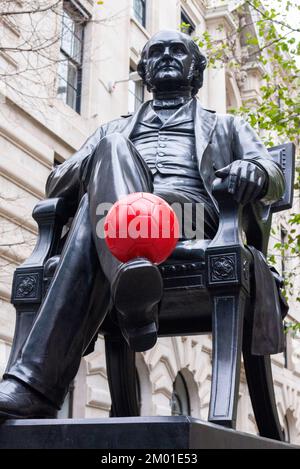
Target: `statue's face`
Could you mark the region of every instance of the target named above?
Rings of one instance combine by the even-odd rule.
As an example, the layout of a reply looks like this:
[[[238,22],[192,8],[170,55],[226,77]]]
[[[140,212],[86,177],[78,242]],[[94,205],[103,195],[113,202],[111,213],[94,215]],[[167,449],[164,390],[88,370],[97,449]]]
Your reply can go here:
[[[157,34],[149,41],[148,45],[146,61],[146,78],[152,89],[166,89],[173,84],[180,85],[187,85],[191,83],[192,79],[192,75],[191,71],[193,62],[193,57],[190,51],[188,43],[189,38],[175,31],[164,31]]]

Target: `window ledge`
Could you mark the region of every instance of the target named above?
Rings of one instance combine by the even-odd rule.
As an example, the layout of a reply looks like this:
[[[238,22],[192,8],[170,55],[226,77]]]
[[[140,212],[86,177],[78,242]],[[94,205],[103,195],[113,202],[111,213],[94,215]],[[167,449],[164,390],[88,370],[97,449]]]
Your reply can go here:
[[[148,31],[138,22],[134,16],[131,16],[130,18],[131,22],[135,24],[146,37],[147,39],[151,39],[149,38],[151,37]]]

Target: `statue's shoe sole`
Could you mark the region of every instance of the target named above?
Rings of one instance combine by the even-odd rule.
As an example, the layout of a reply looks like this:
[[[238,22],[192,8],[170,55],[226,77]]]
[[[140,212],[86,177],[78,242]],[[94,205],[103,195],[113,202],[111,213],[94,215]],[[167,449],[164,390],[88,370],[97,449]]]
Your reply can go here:
[[[15,414],[10,412],[0,411],[0,423],[2,423],[7,420],[11,420],[30,419],[52,419],[57,418],[56,415],[47,415],[33,414],[25,415]]]
[[[114,301],[115,306],[119,314],[120,325],[124,336],[132,350],[139,351],[145,351],[153,347],[157,340],[157,329],[158,321],[157,316],[158,308],[157,306],[163,295],[163,283],[158,267],[142,259],[137,259],[125,266],[121,272],[120,272],[114,288],[115,292]]]

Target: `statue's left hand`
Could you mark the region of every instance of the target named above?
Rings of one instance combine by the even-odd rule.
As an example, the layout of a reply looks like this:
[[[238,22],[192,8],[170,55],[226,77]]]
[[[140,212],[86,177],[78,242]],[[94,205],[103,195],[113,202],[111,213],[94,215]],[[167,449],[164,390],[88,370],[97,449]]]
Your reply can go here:
[[[228,184],[227,188],[229,193],[233,194],[234,199],[238,202],[244,205],[248,203],[263,197],[268,180],[267,173],[257,165],[251,162],[243,160],[237,160],[225,167],[220,169],[215,172],[216,176],[222,179],[228,177]]]

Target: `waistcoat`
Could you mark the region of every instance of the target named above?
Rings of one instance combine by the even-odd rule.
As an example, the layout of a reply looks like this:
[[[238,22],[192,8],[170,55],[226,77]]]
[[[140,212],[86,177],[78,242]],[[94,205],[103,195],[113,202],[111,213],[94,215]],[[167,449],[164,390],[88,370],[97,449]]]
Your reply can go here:
[[[134,145],[152,172],[154,179],[154,188],[162,187],[166,189],[182,191],[191,195],[193,199],[209,201],[198,169],[195,144],[193,109],[193,99],[173,113],[170,118],[164,122],[160,119],[150,103],[141,119],[133,131],[131,138]]]

